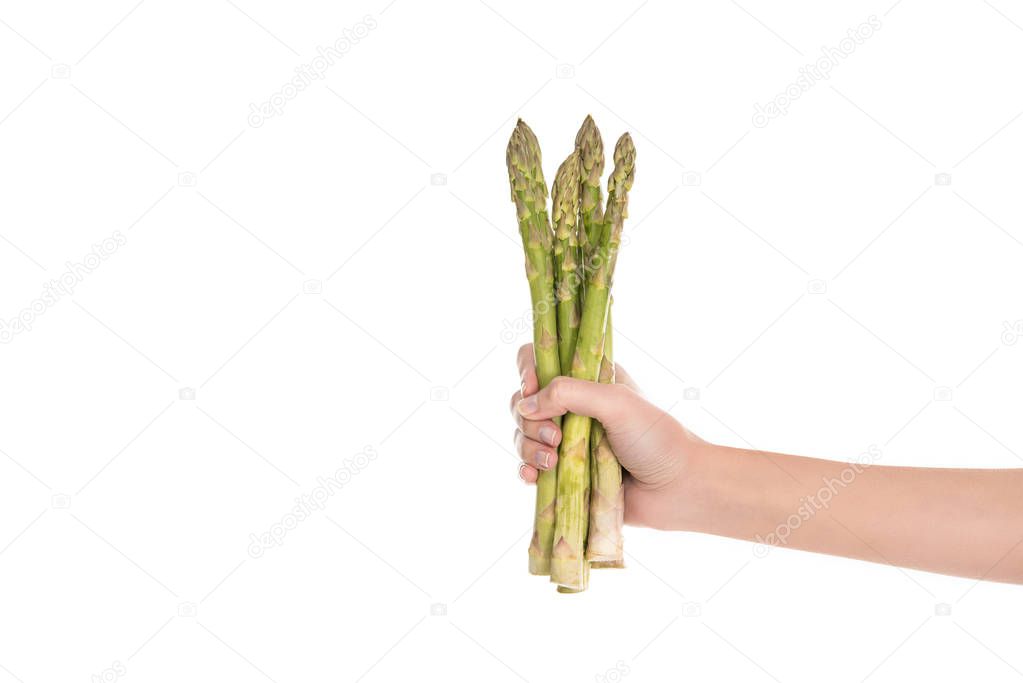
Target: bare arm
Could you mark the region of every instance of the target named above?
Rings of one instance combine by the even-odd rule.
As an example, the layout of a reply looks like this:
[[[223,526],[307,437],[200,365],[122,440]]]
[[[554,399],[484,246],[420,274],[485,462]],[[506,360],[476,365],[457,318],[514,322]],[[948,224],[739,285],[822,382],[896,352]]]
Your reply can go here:
[[[520,350],[519,361],[522,389],[513,396],[513,409],[519,428],[515,442],[524,463],[520,472],[525,482],[535,481],[537,470],[555,466],[560,433],[550,418],[571,411],[594,416],[603,422],[615,451],[629,475],[626,484],[626,523],[660,529],[695,531],[787,547],[978,579],[1023,583],[1023,469],[948,469],[881,466],[870,455],[853,463],[733,448],[705,442],[640,395],[621,370],[626,384],[608,386],[560,377],[539,393],[532,369],[531,347]]]
[[[707,444],[694,450],[687,459],[686,475],[658,495],[633,487],[629,492],[650,526],[701,532],[959,576],[1023,583],[1023,470],[936,469],[853,464],[813,458],[745,450]]]

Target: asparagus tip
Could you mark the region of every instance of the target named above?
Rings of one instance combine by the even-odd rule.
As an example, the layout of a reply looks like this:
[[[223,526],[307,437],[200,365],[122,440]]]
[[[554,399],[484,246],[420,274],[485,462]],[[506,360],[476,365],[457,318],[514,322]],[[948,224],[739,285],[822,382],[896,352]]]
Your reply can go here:
[[[626,132],[617,141],[614,152],[614,169],[608,180],[608,197],[618,197],[618,192],[626,193],[631,189],[634,178],[636,149],[630,134]]]
[[[537,137],[528,125],[520,118],[517,123],[509,143],[509,151],[514,143],[517,164],[531,180],[535,182],[538,187],[542,186],[543,197],[547,198],[547,186],[543,174],[541,149]]]
[[[506,151],[506,161],[508,169],[512,201],[518,205],[520,219],[528,215],[533,210],[538,210],[546,206],[547,186],[543,176],[539,144],[529,127],[520,119],[511,134]],[[529,195],[520,198],[519,194]]]
[[[580,175],[580,156],[578,151],[573,151],[560,166],[555,176],[552,194],[552,222],[555,224],[559,239],[567,239],[569,230],[575,227],[579,204],[578,179]]]
[[[592,117],[588,115],[576,135],[575,145],[580,154],[582,167],[582,182],[599,186],[600,176],[603,172],[604,160],[603,142],[599,131]]]
[[[602,142],[600,134],[594,120],[591,115],[587,115],[577,133],[575,141],[577,148],[583,148],[588,145],[598,149],[599,147],[602,153]]]

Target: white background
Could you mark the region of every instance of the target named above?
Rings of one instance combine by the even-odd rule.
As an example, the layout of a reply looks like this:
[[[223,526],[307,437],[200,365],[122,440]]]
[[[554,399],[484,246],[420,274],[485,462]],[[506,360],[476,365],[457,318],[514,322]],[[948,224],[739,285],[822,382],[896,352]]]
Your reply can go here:
[[[616,285],[616,353],[654,400],[708,440],[842,460],[879,446],[884,464],[1015,468],[1023,445],[1023,344],[1015,344],[1023,309],[1021,172],[1023,11],[1009,2],[761,3],[418,3],[405,0],[354,3],[132,0],[102,3],[2,3],[0,10],[0,318],[15,318],[73,263],[118,230],[127,241],[0,350],[0,681],[106,681],[599,680],[1013,680],[1023,668],[1017,635],[1020,589],[778,549],[758,559],[747,542],[627,529],[627,571],[595,573],[585,595],[563,596],[525,570],[533,491],[516,480],[507,407],[528,299],[504,164],[504,144],[519,114],[538,132],[550,179],[586,113],[593,113],[609,147],[627,129],[637,141],[638,171]],[[755,103],[765,104],[872,14],[882,26],[765,128],[751,124]],[[376,27],[277,115],[252,128],[248,113],[368,14]],[[258,560],[247,553],[250,538],[281,524],[293,504],[369,446],[377,456]]]

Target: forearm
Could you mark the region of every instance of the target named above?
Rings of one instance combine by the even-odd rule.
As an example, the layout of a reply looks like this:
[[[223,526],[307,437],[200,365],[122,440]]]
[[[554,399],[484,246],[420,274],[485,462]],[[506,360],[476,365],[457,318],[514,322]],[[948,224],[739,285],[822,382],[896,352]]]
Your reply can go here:
[[[674,488],[659,496],[641,490],[633,492],[638,502],[651,501],[640,522],[664,528],[695,531],[955,575],[1023,583],[1023,470],[994,470],[915,468],[857,464],[716,446],[706,443],[688,457],[685,474]]]

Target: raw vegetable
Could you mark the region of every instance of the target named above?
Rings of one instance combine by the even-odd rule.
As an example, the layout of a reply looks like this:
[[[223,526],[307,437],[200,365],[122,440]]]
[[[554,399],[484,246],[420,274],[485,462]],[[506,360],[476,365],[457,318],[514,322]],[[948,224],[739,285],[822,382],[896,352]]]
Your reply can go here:
[[[593,420],[591,431],[591,492],[589,512],[590,516],[588,532],[586,557],[594,568],[620,568],[624,566],[623,545],[624,491],[621,466],[599,421]],[[614,383],[614,372],[611,311],[613,299],[609,305],[601,365],[598,380],[602,383]]]
[[[627,206],[627,196],[634,177],[635,149],[631,138],[627,132],[618,141],[614,153],[615,166],[608,181],[608,200],[601,240],[594,251],[588,270],[579,333],[570,373],[573,378],[597,381],[603,354],[603,344],[611,288]],[[554,540],[551,565],[551,581],[568,588],[585,589],[589,565],[584,554],[589,517],[590,471],[588,462],[591,421],[589,417],[568,413],[562,421],[562,440],[559,451]]]
[[[603,212],[601,182],[604,166],[604,153],[601,135],[592,118],[588,114],[577,134],[575,143],[580,159],[580,212],[581,216],[579,240],[586,261],[588,261],[599,241],[603,225]]]
[[[574,152],[561,164],[555,177],[552,195],[552,220],[555,234],[554,249],[554,259],[556,282],[558,342],[560,364],[563,373],[569,367],[574,351],[580,323],[580,302],[579,298],[581,277],[578,266],[581,257],[578,236],[580,195],[579,190],[580,165],[578,152]]]
[[[519,120],[508,145],[506,158],[512,199],[516,206],[520,231],[525,254],[525,268],[530,290],[533,311],[534,353],[538,380],[541,388],[560,374],[556,309],[554,295],[553,237],[546,208],[547,188],[543,175],[539,144],[534,134],[524,122]],[[556,470],[540,471],[537,482],[533,537],[529,549],[529,570],[532,574],[549,575],[554,524],[556,485]]]
[[[589,115],[576,135],[575,148],[559,168],[555,178],[550,216],[539,144],[531,129],[519,119],[508,144],[506,157],[512,199],[516,206],[533,309],[534,360],[541,389],[560,374],[590,381],[614,382],[610,311],[611,289],[635,166],[635,146],[627,132],[617,142],[614,153],[614,168],[607,182],[608,194],[606,206],[602,206],[600,179],[605,161],[600,133]],[[601,425],[588,417],[569,413],[561,420],[562,436],[556,470],[539,470],[533,534],[529,549],[529,572],[549,575],[561,593],[575,593],[588,588],[590,566],[622,566],[622,524],[624,496],[622,471]]]

